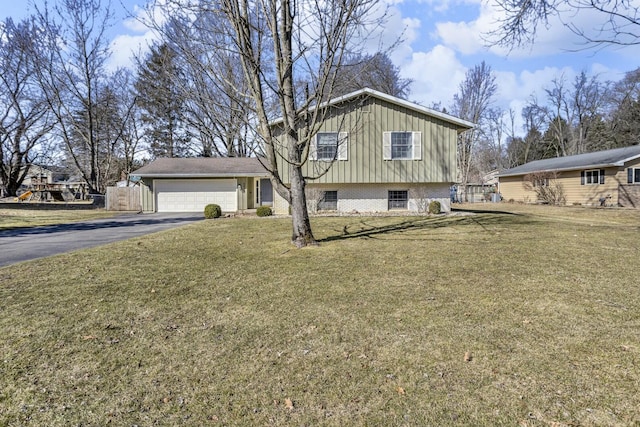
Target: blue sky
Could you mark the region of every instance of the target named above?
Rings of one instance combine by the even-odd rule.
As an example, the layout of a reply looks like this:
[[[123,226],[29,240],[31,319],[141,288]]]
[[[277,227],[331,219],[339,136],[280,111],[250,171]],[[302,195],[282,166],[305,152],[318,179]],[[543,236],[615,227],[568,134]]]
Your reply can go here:
[[[548,28],[541,27],[535,45],[509,51],[503,48],[487,47],[484,40],[488,32],[495,28],[501,13],[491,5],[492,0],[384,0],[388,8],[388,22],[379,37],[387,41],[395,40],[402,34],[403,40],[390,56],[401,71],[402,76],[414,79],[409,99],[427,106],[437,102],[448,108],[466,71],[483,60],[491,66],[496,75],[499,90],[495,105],[504,109],[512,108],[518,111],[532,95],[540,98],[553,79],[563,76],[570,84],[577,73],[583,70],[589,75],[598,75],[604,80],[619,80],[625,73],[638,67],[640,47],[610,48],[574,52],[581,47],[580,40],[557,20],[551,22]],[[135,13],[145,0],[112,0],[112,7],[116,10],[117,20],[112,30],[114,54],[109,65],[114,68],[128,63],[132,51],[146,45],[153,35],[134,20],[128,19],[125,10]],[[0,17],[23,18],[30,7],[21,0],[0,0]],[[601,17],[588,12],[573,13],[570,20],[586,28],[593,28]]]

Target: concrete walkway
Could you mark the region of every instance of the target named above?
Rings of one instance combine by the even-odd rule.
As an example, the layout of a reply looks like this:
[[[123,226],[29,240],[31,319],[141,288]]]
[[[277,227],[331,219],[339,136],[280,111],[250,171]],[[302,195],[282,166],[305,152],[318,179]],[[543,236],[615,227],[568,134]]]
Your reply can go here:
[[[126,214],[112,218],[79,222],[75,223],[28,228],[23,228],[0,231],[0,267],[80,249],[92,247],[173,228],[203,219],[202,214],[190,213],[155,213],[153,214]]]

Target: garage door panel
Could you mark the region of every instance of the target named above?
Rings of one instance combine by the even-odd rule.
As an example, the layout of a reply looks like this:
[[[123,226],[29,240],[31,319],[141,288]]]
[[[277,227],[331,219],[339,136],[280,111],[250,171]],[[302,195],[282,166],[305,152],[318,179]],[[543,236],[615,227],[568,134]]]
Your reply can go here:
[[[212,203],[220,205],[223,211],[235,211],[237,208],[237,198],[236,187],[237,183],[235,179],[222,179],[218,180],[156,180],[155,185],[157,201],[157,212],[203,212],[205,206]]]

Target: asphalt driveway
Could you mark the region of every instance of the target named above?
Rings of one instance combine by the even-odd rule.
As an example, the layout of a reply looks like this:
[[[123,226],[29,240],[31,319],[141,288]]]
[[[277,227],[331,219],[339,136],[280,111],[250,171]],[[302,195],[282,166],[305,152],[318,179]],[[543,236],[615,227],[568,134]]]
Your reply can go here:
[[[0,231],[0,267],[16,263],[49,256],[80,249],[92,247],[173,228],[203,219],[202,214],[192,213],[155,213],[153,214],[126,214],[112,218],[86,221],[75,223]]]

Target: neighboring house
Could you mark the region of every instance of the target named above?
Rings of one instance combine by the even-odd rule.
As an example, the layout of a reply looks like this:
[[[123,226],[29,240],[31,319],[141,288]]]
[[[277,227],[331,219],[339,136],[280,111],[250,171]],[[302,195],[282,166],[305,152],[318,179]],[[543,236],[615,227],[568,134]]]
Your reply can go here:
[[[54,174],[51,170],[39,165],[29,165],[27,174],[26,174],[21,186],[23,191],[33,186],[51,184],[54,178]]]
[[[473,127],[471,123],[398,98],[368,89],[362,89],[319,106],[327,112],[326,119],[320,125],[310,147],[308,160],[304,167],[305,176],[313,178],[307,181],[308,202],[311,211],[368,212],[383,212],[391,210],[421,211],[426,209],[430,201],[439,200],[443,211],[450,211],[450,187],[456,180],[456,151],[458,134]],[[289,204],[273,190],[266,171],[257,158],[206,158],[157,160],[132,173],[132,177],[140,177],[143,211],[202,211],[207,203],[218,203],[224,211],[251,209],[261,205],[271,205],[277,214],[288,214]],[[280,172],[284,182],[289,183],[289,170],[284,159],[287,152],[281,152]],[[277,135],[281,120],[271,123]]]
[[[536,186],[548,187],[553,186],[561,190],[566,204],[597,205],[604,204],[640,208],[640,145],[551,159],[534,161],[499,173],[499,190],[504,200],[512,200],[522,202],[538,202]]]

